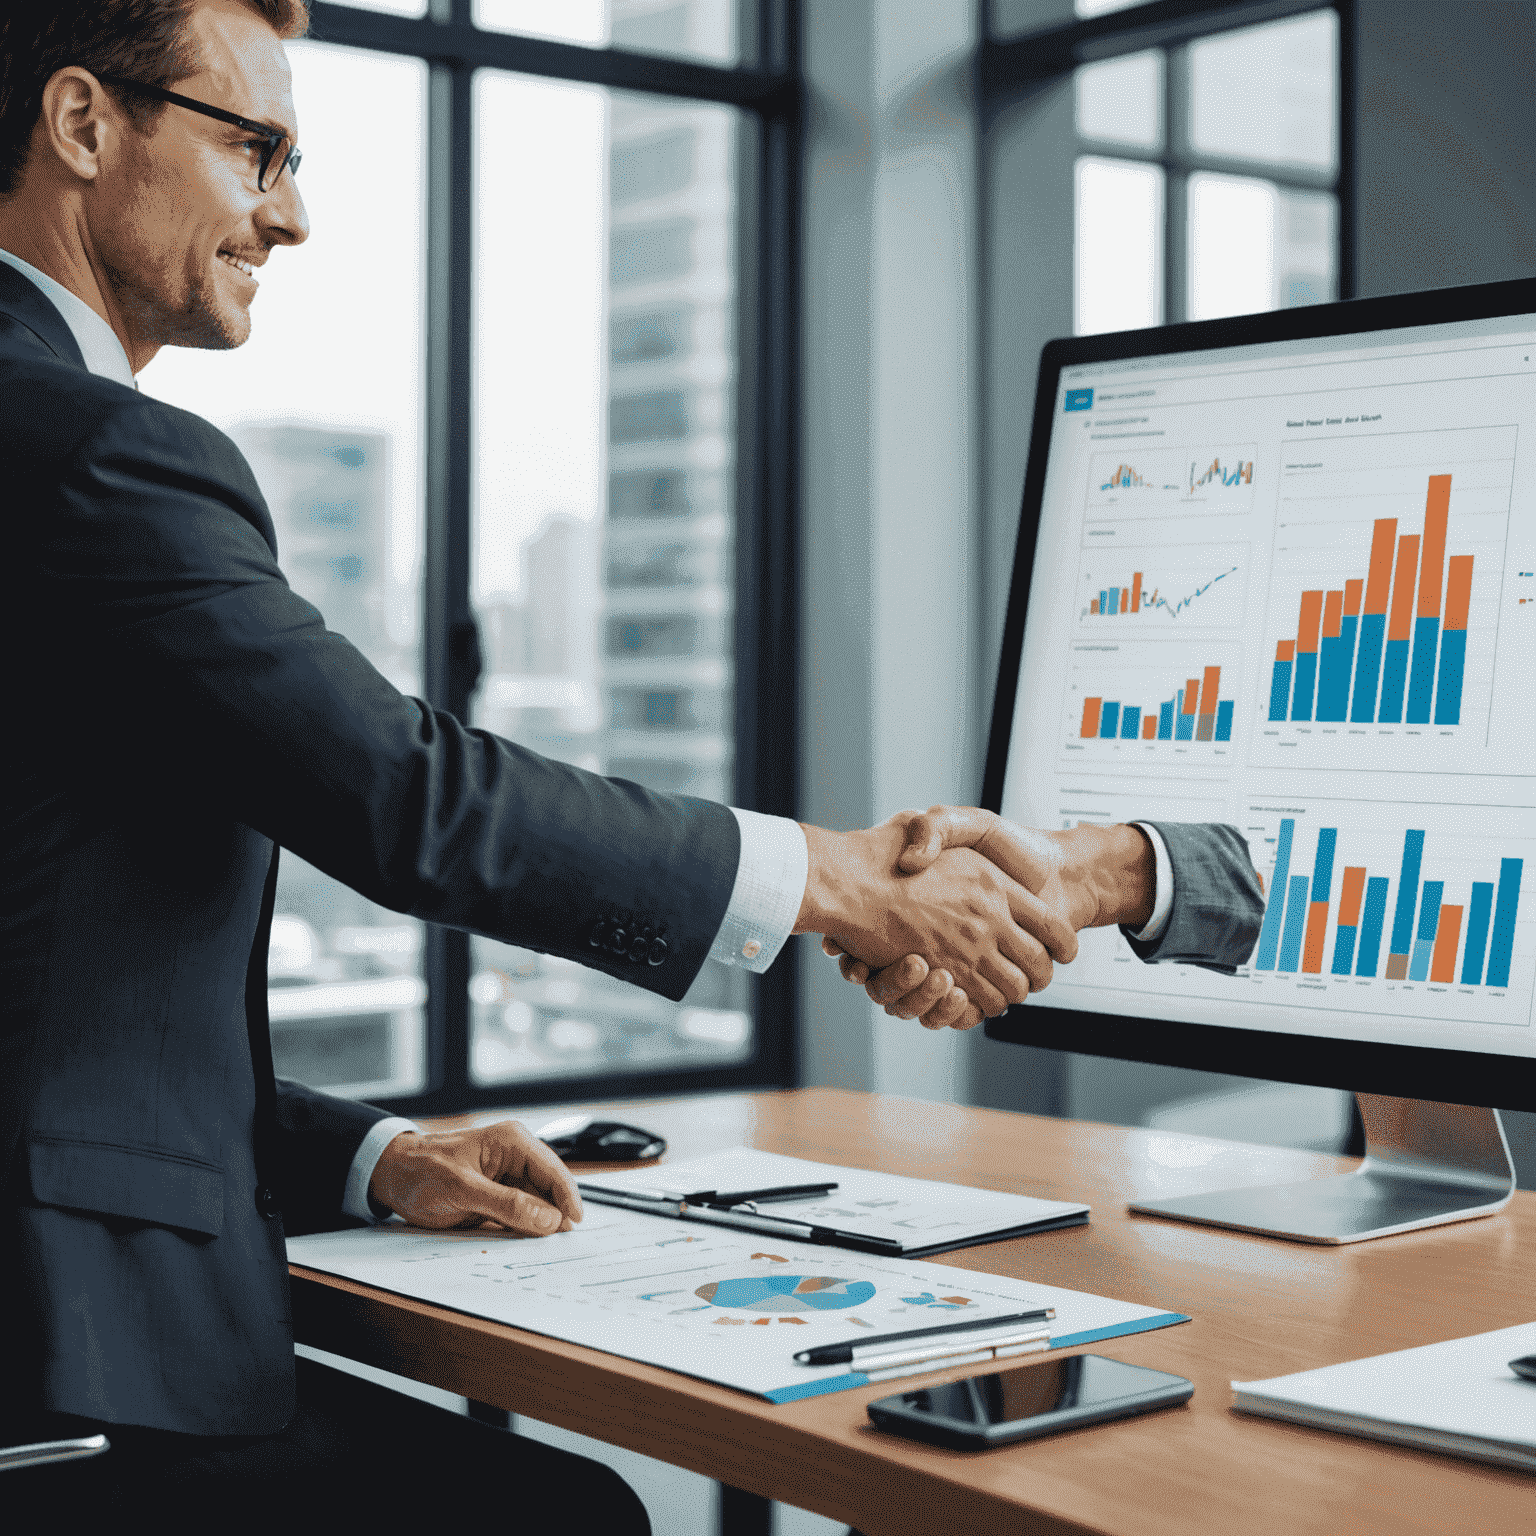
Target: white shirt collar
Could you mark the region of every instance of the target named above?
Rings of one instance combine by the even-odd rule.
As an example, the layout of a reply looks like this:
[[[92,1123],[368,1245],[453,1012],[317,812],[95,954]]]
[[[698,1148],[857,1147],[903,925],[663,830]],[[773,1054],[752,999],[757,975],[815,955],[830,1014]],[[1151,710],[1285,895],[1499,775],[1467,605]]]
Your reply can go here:
[[[114,331],[94,310],[76,295],[55,280],[8,251],[0,248],[0,261],[13,268],[33,283],[58,310],[77,343],[88,371],[136,390],[137,385],[126,353]]]

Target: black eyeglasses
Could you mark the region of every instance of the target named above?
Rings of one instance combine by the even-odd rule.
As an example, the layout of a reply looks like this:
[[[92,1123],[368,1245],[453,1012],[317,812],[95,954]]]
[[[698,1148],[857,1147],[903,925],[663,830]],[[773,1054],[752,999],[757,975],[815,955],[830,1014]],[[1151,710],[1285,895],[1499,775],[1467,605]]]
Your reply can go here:
[[[145,82],[101,74],[99,79],[106,83],[134,90],[157,99],[177,105],[240,128],[263,140],[265,144],[258,171],[258,190],[265,194],[278,181],[285,166],[296,176],[302,156],[284,132]]]

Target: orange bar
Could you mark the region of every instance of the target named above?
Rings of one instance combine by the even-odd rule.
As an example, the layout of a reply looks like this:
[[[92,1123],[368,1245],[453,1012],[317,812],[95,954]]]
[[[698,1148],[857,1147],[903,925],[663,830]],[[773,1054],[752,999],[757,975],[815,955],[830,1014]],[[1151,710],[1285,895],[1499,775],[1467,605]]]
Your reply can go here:
[[[1305,653],[1316,653],[1318,646],[1318,632],[1324,593],[1320,591],[1303,591],[1301,600],[1297,636],[1297,651]]]
[[[1294,640],[1282,640],[1277,642],[1276,661],[1290,661],[1294,659],[1295,644]]]
[[[1423,544],[1421,551],[1417,613],[1419,617],[1434,617],[1440,614],[1441,592],[1451,479],[1450,475],[1429,476]]]
[[[1441,905],[1439,923],[1431,960],[1430,981],[1449,984],[1454,981],[1455,963],[1464,909],[1460,906]]]
[[[1216,713],[1221,668],[1217,666],[1209,666],[1204,669],[1203,688],[1200,709],[1201,714],[1212,715]]]
[[[1099,611],[1098,597],[1090,599],[1090,613],[1096,615]]]
[[[1387,611],[1393,551],[1397,524],[1395,519],[1377,519],[1374,524],[1372,547],[1365,598],[1365,612],[1369,614],[1383,614]]]
[[[1365,867],[1346,867],[1344,871],[1338,923],[1345,926],[1358,926],[1363,888],[1367,871]]]
[[[1406,534],[1399,539],[1396,575],[1388,631],[1388,640],[1406,640],[1411,638],[1412,592],[1418,557],[1419,536]]]
[[[1158,723],[1157,717],[1149,713],[1142,720],[1142,740],[1155,740]]]
[[[1358,616],[1360,612],[1363,582],[1359,579],[1346,580],[1343,611],[1345,616]]]
[[[1138,571],[1133,574],[1133,580],[1130,605],[1130,612],[1134,614],[1139,612],[1143,573]]]
[[[1102,702],[1102,696],[1085,698],[1084,702],[1080,733],[1081,738],[1092,738],[1098,735]]]
[[[1338,638],[1340,634],[1340,623],[1343,595],[1343,591],[1331,590],[1325,593],[1324,615],[1322,625],[1322,638]]]
[[[1200,682],[1198,678],[1190,678],[1186,682],[1181,713],[1188,715],[1194,715],[1198,713],[1198,697]]]
[[[1310,904],[1304,941],[1302,971],[1315,974],[1321,971],[1329,905],[1327,901],[1314,901]]]
[[[1471,584],[1474,556],[1454,556],[1449,559],[1445,611],[1443,626],[1444,630],[1463,630],[1467,628]]]

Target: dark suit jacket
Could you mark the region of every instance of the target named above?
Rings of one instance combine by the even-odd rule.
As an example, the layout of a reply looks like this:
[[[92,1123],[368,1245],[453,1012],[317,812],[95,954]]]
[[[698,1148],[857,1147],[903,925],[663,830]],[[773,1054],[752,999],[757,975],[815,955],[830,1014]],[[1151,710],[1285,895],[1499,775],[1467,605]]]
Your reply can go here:
[[[1248,960],[1258,937],[1265,906],[1264,895],[1251,861],[1245,839],[1236,828],[1224,825],[1153,822],[1167,848],[1173,873],[1174,897],[1167,923],[1157,940],[1142,944],[1122,929],[1133,951],[1144,961],[1195,965],[1230,975]]]
[[[10,700],[1,803],[7,857],[0,883],[0,1312],[8,1329],[6,1393],[41,1408],[200,1434],[261,1433],[278,1429],[293,1411],[292,1338],[280,1207],[302,1226],[340,1226],[343,1183],[353,1154],[380,1111],[272,1080],[264,981],[277,844],[391,909],[581,961],[679,1000],[703,962],[729,900],[740,848],[736,821],[726,808],[599,777],[533,754],[399,694],[284,581],[263,496],[238,450],[205,421],[88,373],[63,318],[29,281],[0,264],[0,488],[8,545],[0,601]]]

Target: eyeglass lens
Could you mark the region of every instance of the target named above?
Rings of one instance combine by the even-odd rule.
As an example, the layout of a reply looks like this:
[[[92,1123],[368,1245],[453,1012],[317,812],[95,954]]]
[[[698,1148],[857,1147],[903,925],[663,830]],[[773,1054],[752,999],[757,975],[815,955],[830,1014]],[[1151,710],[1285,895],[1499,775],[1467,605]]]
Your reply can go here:
[[[285,136],[269,142],[259,171],[258,186],[260,191],[266,193],[274,187],[286,166],[291,174],[296,177],[303,153],[293,148],[290,140]]]

